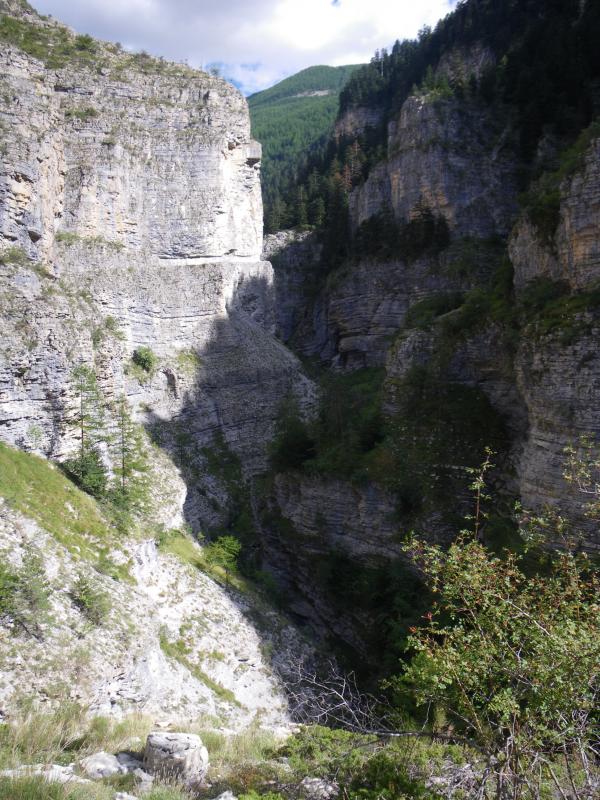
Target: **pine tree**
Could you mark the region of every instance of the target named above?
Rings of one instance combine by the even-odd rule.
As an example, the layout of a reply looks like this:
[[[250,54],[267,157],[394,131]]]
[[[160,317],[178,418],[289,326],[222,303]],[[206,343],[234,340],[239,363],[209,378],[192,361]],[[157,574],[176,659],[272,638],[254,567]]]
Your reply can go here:
[[[80,439],[78,456],[64,462],[64,467],[67,472],[83,490],[96,497],[101,497],[106,493],[107,483],[107,472],[98,446],[105,438],[104,407],[102,398],[93,369],[82,363],[73,370],[72,375],[73,386],[77,399],[77,408],[75,420]]]
[[[133,420],[126,400],[123,395],[117,402],[115,413],[116,421],[116,428],[110,444],[111,457],[113,462],[113,470],[116,480],[116,485],[113,491],[113,498],[117,506],[125,511],[140,510],[145,503],[147,491],[147,483],[145,478],[148,468],[147,453],[141,429]]]

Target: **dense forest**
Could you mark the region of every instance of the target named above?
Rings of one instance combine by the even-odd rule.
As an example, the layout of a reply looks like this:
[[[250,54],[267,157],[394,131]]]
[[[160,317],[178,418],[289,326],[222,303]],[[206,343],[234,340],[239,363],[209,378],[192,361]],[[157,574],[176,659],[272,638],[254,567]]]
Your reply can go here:
[[[286,201],[281,197],[306,161],[307,155],[326,142],[337,114],[339,103],[339,93],[357,66],[330,67],[326,66],[314,66],[306,69],[282,81],[269,89],[256,93],[248,98],[254,137],[263,144],[262,183],[266,227],[269,232],[293,223],[293,217],[288,217]]]

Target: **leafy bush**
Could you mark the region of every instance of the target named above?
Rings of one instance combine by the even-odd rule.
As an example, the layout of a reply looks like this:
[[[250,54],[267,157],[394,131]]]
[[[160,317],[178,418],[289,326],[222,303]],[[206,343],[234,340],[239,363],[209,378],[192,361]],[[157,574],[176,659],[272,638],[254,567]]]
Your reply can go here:
[[[78,457],[66,460],[62,463],[62,467],[70,478],[84,491],[94,497],[101,498],[106,495],[108,480],[107,471],[99,451],[96,447],[87,447]]]
[[[269,448],[270,461],[273,468],[277,471],[283,471],[300,468],[307,461],[315,456],[315,443],[310,435],[307,423],[302,419],[296,398],[290,397],[285,400],[279,410],[275,436]]]
[[[600,675],[600,614],[598,577],[592,571],[588,559],[565,552],[555,555],[550,574],[527,576],[520,556],[507,552],[501,558],[490,554],[481,543],[465,533],[448,550],[416,540],[406,547],[423,572],[436,600],[428,616],[430,624],[414,629],[411,645],[418,653],[395,685],[414,693],[419,703],[429,707],[433,703],[444,709],[456,730],[483,750],[499,780],[506,783],[512,797],[521,797],[528,790],[522,776],[529,777],[537,786],[538,774],[550,780],[551,760],[559,756],[565,759],[573,782],[580,784],[581,796],[574,787],[574,797],[587,796],[582,786],[592,779],[581,755],[593,744]]]
[[[310,428],[311,437],[315,442],[315,457],[305,462],[304,467],[308,472],[347,477],[364,477],[364,458],[383,438],[383,421],[381,413],[381,398],[383,370],[371,368],[348,373],[324,375],[321,382],[321,393],[318,417]]]
[[[450,244],[450,234],[447,222],[443,216],[434,214],[430,208],[424,205],[420,205],[415,208],[411,219],[404,223],[397,222],[389,209],[371,216],[360,225],[351,247],[351,252],[356,258],[371,256],[381,260],[397,258],[411,262],[426,254],[434,255],[445,249]]]
[[[362,765],[365,758],[359,746],[366,744],[369,737],[363,736],[344,730],[338,730],[318,725],[304,726],[286,741],[279,752],[285,756],[295,774],[303,776],[310,775],[323,778],[329,778],[343,770],[343,774],[347,775]]]
[[[454,292],[452,293],[439,293],[426,298],[416,303],[410,307],[405,319],[405,326],[409,328],[419,328],[424,330],[430,327],[435,319],[459,307],[462,303],[464,298],[461,293]]]
[[[208,564],[211,566],[219,567],[225,571],[226,580],[231,572],[235,572],[237,568],[238,560],[242,546],[240,541],[233,536],[228,535],[219,537],[204,548],[204,556]]]
[[[393,752],[383,751],[374,755],[366,761],[363,767],[352,776],[344,796],[350,800],[433,800],[440,799],[441,795],[428,788],[420,781],[409,776],[406,764]]]
[[[133,363],[139,367],[145,372],[152,375],[155,371],[158,363],[158,358],[151,348],[146,346],[142,346],[134,351],[132,358]]]
[[[84,122],[99,116],[99,112],[94,107],[74,107],[66,110],[65,115],[66,118],[74,118]]]
[[[24,266],[31,263],[25,251],[18,247],[13,246],[4,250],[0,254],[0,264]]]

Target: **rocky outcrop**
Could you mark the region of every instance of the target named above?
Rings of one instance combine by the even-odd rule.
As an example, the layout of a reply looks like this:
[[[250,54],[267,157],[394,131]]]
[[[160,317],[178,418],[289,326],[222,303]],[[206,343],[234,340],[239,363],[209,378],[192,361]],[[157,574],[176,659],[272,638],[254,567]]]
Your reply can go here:
[[[600,278],[600,246],[598,234],[600,223],[600,139],[596,138],[581,158],[581,162],[572,175],[565,179],[560,188],[560,205],[557,211],[557,226],[553,236],[544,238],[525,214],[516,226],[510,241],[510,254],[515,270],[515,287],[520,290],[537,277],[566,282],[573,290],[582,290],[594,287]]]
[[[30,258],[42,260],[61,271],[56,245],[57,236],[77,236],[87,239],[101,239],[163,259],[243,257],[258,260],[261,248],[262,218],[259,175],[260,145],[251,140],[247,106],[240,93],[224,81],[181,67],[152,61],[140,66],[108,45],[96,44],[87,69],[76,62],[51,70],[12,46],[3,46],[1,57],[2,81],[3,170],[0,179],[0,231],[4,243],[23,248]],[[53,25],[32,17],[31,27]]]
[[[24,637],[18,648],[8,645],[11,634],[2,627],[2,707],[11,709],[22,686],[42,703],[67,694],[95,714],[118,716],[141,711],[160,721],[218,714],[233,729],[248,724],[264,708],[266,725],[286,725],[286,702],[278,677],[262,660],[261,637],[245,617],[254,600],[232,597],[202,573],[158,549],[152,535],[187,524],[197,532],[228,521],[229,492],[262,470],[281,399],[293,391],[304,404],[314,392],[298,361],[275,337],[275,292],[272,266],[261,258],[260,146],[251,139],[246,101],[230,84],[208,75],[83,38],[17,4],[12,4],[32,36],[41,28],[47,41],[59,34],[66,57],[57,60],[51,46],[43,62],[8,44],[2,46],[0,212],[0,439],[60,461],[77,449],[78,433],[72,424],[77,405],[72,378],[73,368],[84,363],[95,373],[106,414],[106,432],[114,431],[115,402],[124,397],[152,440],[152,506],[145,540],[115,543],[112,555],[129,576],[122,583],[102,574],[97,580],[115,608],[106,624],[89,630],[68,594],[80,565],[68,546],[23,514],[1,506],[0,549],[18,564],[24,550],[33,546],[43,554],[46,581],[53,587],[53,627],[44,628],[44,641]],[[152,356],[147,369],[135,365],[131,356],[145,346]],[[234,477],[222,475],[221,463],[240,465]],[[46,689],[55,680],[64,688],[56,695]],[[190,538],[186,545],[199,559],[201,551]],[[278,660],[288,647],[276,647]],[[109,450],[101,450],[110,468]]]
[[[108,548],[101,568],[96,563],[100,545],[97,541],[85,559],[80,556],[82,544],[64,546],[39,525],[3,504],[0,508],[0,548],[7,565],[16,570],[31,553],[43,556],[43,579],[52,596],[48,613],[40,622],[39,639],[5,627],[0,628],[0,654],[3,678],[0,697],[5,714],[13,714],[24,690],[43,712],[62,702],[78,703],[92,714],[120,718],[135,712],[163,725],[177,720],[188,725],[202,716],[217,716],[232,730],[243,728],[259,716],[265,726],[277,729],[287,726],[287,702],[280,675],[292,670],[298,658],[304,658],[305,646],[287,621],[265,607],[260,613],[264,623],[258,628],[247,617],[252,607],[257,618],[256,598],[229,593],[199,570],[161,549],[152,538],[138,543],[122,536],[100,544]],[[109,601],[109,609],[101,624],[92,625],[73,600],[73,587],[81,574]],[[199,560],[201,548],[190,540],[186,547]],[[169,476],[167,466],[156,479],[156,487]],[[119,564],[123,580],[110,576]]]
[[[308,295],[312,281],[310,277],[315,275],[318,268],[322,247],[314,233],[289,230],[266,235],[263,241],[263,258],[272,262],[274,271],[276,330],[278,336],[285,342],[290,342],[308,304]]]
[[[334,135],[336,139],[349,139],[356,138],[363,134],[368,128],[376,128],[382,124],[384,120],[384,113],[383,108],[364,107],[351,107],[340,116],[336,121],[334,131]]]
[[[396,218],[405,221],[411,219],[419,207],[425,206],[444,217],[455,234],[483,237],[508,233],[516,210],[516,186],[515,159],[509,147],[508,129],[485,108],[476,103],[438,97],[435,92],[408,97],[399,114],[389,122],[387,138],[387,158],[371,170],[366,181],[352,192],[350,199],[351,218],[354,227],[384,208],[391,208]]]

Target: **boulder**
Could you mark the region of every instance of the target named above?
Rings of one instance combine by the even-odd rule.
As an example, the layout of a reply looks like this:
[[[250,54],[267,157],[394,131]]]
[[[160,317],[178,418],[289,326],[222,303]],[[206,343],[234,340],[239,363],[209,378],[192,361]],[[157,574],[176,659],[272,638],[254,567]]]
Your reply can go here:
[[[338,785],[320,778],[310,777],[305,777],[300,784],[301,796],[307,800],[331,800],[338,795],[339,789]]]
[[[73,764],[67,766],[57,765],[27,765],[12,769],[0,771],[0,777],[6,777],[14,779],[18,779],[35,776],[41,776],[45,781],[65,784],[69,783],[88,784],[92,781],[75,775],[73,768]]]
[[[208,753],[199,736],[192,734],[178,733],[154,732],[148,735],[144,755],[144,767],[148,772],[166,777],[175,777],[189,784],[201,783],[207,772],[209,764]]]
[[[98,780],[127,772],[127,771],[119,762],[116,756],[102,751],[86,757],[80,761],[80,766],[85,775],[94,780]]]

